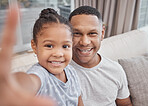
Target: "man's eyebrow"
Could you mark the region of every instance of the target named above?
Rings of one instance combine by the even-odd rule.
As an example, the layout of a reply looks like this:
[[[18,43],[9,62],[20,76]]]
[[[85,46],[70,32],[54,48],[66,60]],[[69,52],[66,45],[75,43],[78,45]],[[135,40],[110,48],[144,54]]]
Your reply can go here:
[[[92,30],[89,31],[95,31],[100,32],[96,29],[92,29]]]
[[[92,29],[88,32],[94,32],[92,31],[98,32],[100,32],[96,29]],[[76,31],[81,32],[79,29],[73,29],[73,31]]]
[[[79,31],[79,29],[77,29],[73,28],[73,31]]]

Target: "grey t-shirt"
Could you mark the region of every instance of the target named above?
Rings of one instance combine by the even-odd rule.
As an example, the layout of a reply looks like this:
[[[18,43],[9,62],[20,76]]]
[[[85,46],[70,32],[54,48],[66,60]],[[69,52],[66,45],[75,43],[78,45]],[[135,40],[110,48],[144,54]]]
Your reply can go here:
[[[124,99],[128,97],[129,97],[129,92],[128,88],[127,79],[124,71],[120,65],[118,63],[106,58],[102,56],[101,55],[101,60],[99,64],[96,66],[92,68],[85,68],[79,65],[73,61],[70,63],[75,69],[76,70],[80,80],[81,89],[84,106],[116,106],[115,100],[118,98],[119,99]]]
[[[68,80],[67,81],[66,83],[65,83],[58,79],[52,74],[50,73],[44,68],[41,65],[37,64],[36,64],[32,66],[27,72],[29,74],[34,74],[38,76],[40,78],[41,82],[41,86],[37,94],[38,95],[40,95],[50,97],[56,101],[57,101],[58,106],[77,106],[78,102],[78,97],[80,96],[81,90],[80,92],[80,87],[78,81],[77,73],[76,72],[73,68],[74,67],[68,66],[64,69]]]

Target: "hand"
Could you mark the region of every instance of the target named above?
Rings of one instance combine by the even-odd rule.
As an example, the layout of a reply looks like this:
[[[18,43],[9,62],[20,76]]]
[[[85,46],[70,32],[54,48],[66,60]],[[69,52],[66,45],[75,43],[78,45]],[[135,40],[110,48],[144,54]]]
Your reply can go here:
[[[11,59],[13,52],[13,47],[15,43],[16,38],[15,34],[18,21],[19,10],[17,5],[11,5],[11,6],[7,15],[7,17],[6,21],[2,35],[2,37],[3,37],[1,42],[2,42],[0,46],[1,50],[0,51],[0,106],[10,106],[8,105],[17,106],[54,106],[54,104],[52,100],[50,99],[39,97],[35,97],[32,95],[28,94],[28,93],[21,90],[15,81],[15,80],[10,73],[11,68]]]

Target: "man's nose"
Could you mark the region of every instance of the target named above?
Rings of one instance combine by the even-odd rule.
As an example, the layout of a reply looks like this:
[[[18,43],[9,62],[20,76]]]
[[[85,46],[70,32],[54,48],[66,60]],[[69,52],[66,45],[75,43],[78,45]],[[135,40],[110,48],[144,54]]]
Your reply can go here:
[[[90,44],[91,41],[90,40],[88,36],[87,35],[83,35],[80,40],[80,44],[84,46],[88,46],[86,45]]]

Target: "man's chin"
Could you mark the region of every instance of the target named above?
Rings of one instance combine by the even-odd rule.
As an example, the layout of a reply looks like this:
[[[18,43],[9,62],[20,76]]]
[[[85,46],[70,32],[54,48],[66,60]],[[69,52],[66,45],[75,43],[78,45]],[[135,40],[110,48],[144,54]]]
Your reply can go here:
[[[79,63],[84,64],[88,64],[90,60],[90,58],[88,57],[79,57]]]

